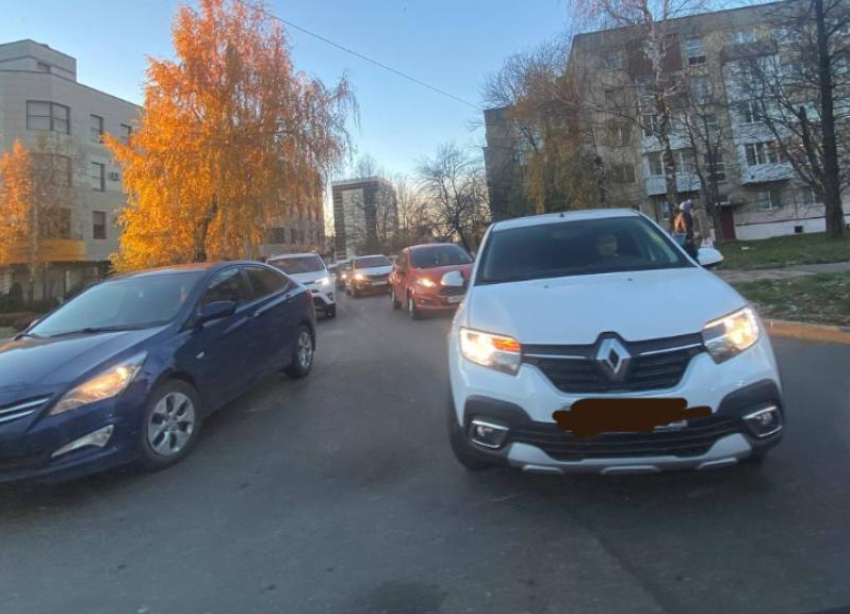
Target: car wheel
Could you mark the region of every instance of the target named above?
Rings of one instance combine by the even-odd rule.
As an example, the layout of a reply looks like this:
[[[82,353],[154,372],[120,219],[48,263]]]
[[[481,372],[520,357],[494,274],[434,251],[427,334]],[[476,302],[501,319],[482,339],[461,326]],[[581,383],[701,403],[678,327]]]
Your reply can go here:
[[[336,310],[336,306],[337,305],[333,304],[327,307],[325,311],[325,314],[327,318],[335,318],[337,314]]]
[[[153,471],[164,469],[180,461],[188,455],[196,440],[201,424],[201,404],[200,397],[192,386],[180,380],[169,380],[157,387],[149,399],[141,431],[141,448],[142,456],[138,463],[145,469]]]
[[[452,450],[457,461],[467,469],[471,471],[482,471],[494,468],[497,464],[472,447],[457,420],[453,405],[450,401],[447,414],[448,422],[449,439]]]
[[[401,303],[396,297],[394,290],[391,287],[390,294],[393,309],[397,310],[401,308],[402,304]]]
[[[408,293],[407,300],[407,309],[408,315],[411,320],[419,320],[421,316],[420,312],[416,306],[412,294]]]
[[[307,326],[302,324],[299,329],[298,336],[291,360],[290,365],[285,369],[285,373],[292,379],[299,379],[305,377],[311,370],[313,363],[315,350],[313,338],[310,330]]]
[[[352,297],[353,298],[358,298],[359,294],[357,287],[352,287],[350,293],[350,294]]]

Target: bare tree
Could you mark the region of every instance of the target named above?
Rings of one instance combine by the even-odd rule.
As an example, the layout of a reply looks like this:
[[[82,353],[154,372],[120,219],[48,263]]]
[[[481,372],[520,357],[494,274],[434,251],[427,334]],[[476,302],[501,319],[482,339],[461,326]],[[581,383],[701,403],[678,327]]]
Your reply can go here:
[[[423,159],[418,168],[418,176],[421,192],[429,206],[429,213],[436,231],[441,239],[457,239],[470,253],[475,250],[489,221],[486,183],[481,160],[472,156],[454,142],[439,146],[435,157]]]
[[[678,38],[672,34],[670,25],[672,20],[688,15],[709,11],[711,0],[569,0],[576,17],[593,26],[601,28],[629,28],[623,34],[630,42],[634,41],[629,50],[640,55],[640,60],[646,65],[645,76],[638,84],[639,108],[635,114],[633,107],[623,105],[625,112],[619,113],[614,105],[614,113],[625,118],[633,118],[647,134],[654,136],[660,142],[664,173],[667,200],[671,205],[679,201],[676,173],[676,167],[671,140],[677,101],[682,92],[682,82],[673,69],[677,56]],[[611,109],[612,105],[606,103],[603,108]]]
[[[740,99],[741,112],[750,114],[755,131],[766,128],[773,141],[760,145],[769,158],[788,162],[800,180],[811,189],[817,200],[824,204],[827,234],[834,239],[842,235],[845,223],[840,196],[850,183],[850,65],[850,5],[845,0],[791,0],[777,6],[770,20],[776,35],[773,40],[753,48],[734,65],[733,75],[736,91]]]
[[[396,194],[398,225],[398,231],[394,238],[393,252],[412,245],[427,242],[433,238],[432,224],[428,216],[427,203],[416,186],[412,184],[408,177],[404,175],[397,175],[393,180]]]

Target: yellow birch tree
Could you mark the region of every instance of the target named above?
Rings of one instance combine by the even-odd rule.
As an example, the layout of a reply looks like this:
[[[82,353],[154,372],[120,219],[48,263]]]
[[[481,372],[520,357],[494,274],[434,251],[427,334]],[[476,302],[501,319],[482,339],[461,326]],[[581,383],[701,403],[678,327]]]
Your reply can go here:
[[[270,17],[261,4],[238,0],[200,0],[199,12],[182,5],[172,26],[176,61],[149,59],[143,116],[128,144],[108,135],[106,142],[123,169],[123,181],[129,202],[119,221],[123,231],[114,263],[120,271],[174,263],[256,256],[266,220],[286,214],[322,196],[317,174],[323,175],[343,158],[348,141],[345,125],[347,114],[357,110],[348,82],[344,78],[332,88],[294,69],[282,25]]]

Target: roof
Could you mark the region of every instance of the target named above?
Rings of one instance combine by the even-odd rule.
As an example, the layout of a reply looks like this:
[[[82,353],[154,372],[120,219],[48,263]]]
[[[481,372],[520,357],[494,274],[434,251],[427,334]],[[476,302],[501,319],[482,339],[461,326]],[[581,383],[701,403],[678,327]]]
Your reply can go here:
[[[619,208],[617,209],[591,209],[571,211],[530,216],[497,222],[493,225],[492,232],[497,232],[514,228],[527,227],[562,222],[625,217],[640,217],[640,213],[631,209]]]
[[[246,264],[261,265],[261,263],[255,261],[241,260],[236,261],[210,262],[179,264],[160,267],[131,272],[110,279],[126,279],[136,277],[146,277],[171,274],[175,274],[207,271],[212,269],[234,264]]]
[[[268,263],[274,260],[283,259],[297,258],[312,257],[318,257],[319,255],[314,252],[308,252],[306,253],[294,253],[278,254],[270,256],[266,260]]]

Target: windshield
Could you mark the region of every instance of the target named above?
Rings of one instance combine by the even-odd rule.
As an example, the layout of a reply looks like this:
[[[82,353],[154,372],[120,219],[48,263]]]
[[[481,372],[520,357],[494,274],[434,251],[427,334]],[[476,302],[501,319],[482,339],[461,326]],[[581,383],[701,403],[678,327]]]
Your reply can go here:
[[[484,249],[476,284],[487,284],[541,278],[693,266],[664,234],[641,217],[622,217],[543,224],[492,232]]]
[[[473,261],[470,256],[460,247],[453,245],[434,245],[436,246],[420,247],[410,250],[410,257],[411,263],[414,268],[429,268],[469,264]]]
[[[102,283],[83,292],[48,316],[29,331],[33,336],[48,337],[93,329],[137,329],[166,324],[175,317],[198,281],[204,275],[204,271],[195,271],[127,278]]]
[[[287,274],[294,274],[324,271],[324,264],[320,257],[315,254],[310,256],[303,256],[287,258],[279,258],[269,261],[268,264],[277,268]]]
[[[387,266],[391,266],[389,259],[384,256],[371,256],[369,257],[359,258],[354,261],[354,269],[361,269]]]

